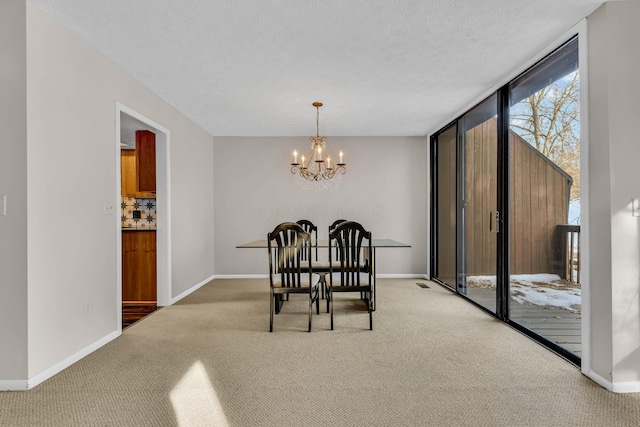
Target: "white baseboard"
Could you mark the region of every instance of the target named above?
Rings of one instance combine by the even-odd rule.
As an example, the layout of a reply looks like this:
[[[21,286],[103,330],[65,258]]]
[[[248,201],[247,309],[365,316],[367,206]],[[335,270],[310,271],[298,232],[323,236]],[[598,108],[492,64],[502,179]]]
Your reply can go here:
[[[636,393],[640,392],[640,381],[627,381],[625,382],[614,382],[612,391],[616,393]]]
[[[610,391],[613,391],[613,386],[612,382],[609,381],[592,371],[583,374],[601,386]]]
[[[186,291],[183,292],[170,300],[170,305],[171,305],[182,299],[195,291],[201,287],[208,283],[216,277],[212,275],[199,283],[195,285]]]
[[[640,381],[628,381],[620,382],[610,381],[604,378],[592,371],[590,371],[586,376],[592,380],[606,389],[615,393],[636,393],[640,392]]]
[[[429,280],[428,275],[424,274],[377,274],[377,278],[407,279],[417,278],[422,279]],[[214,275],[212,279],[266,279],[270,276],[266,275],[253,275],[239,274],[237,275]]]
[[[0,391],[24,391],[28,389],[28,380],[0,380]]]
[[[428,280],[427,275],[423,274],[377,274],[376,277],[378,278],[387,279],[423,279]]]
[[[121,335],[120,331],[114,331],[84,348],[53,366],[37,375],[25,381],[11,381],[10,382],[15,384],[8,384],[9,386],[13,385],[16,386],[18,382],[19,382],[26,387],[18,389],[14,388],[11,390],[28,390],[40,384],[68,367],[109,342]],[[4,390],[3,386],[6,381],[0,381],[0,390]]]

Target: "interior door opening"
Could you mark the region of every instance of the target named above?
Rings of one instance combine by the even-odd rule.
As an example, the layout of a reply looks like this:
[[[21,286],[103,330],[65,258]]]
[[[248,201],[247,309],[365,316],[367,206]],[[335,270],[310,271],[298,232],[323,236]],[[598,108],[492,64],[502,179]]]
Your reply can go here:
[[[160,307],[170,304],[170,258],[169,227],[170,223],[168,171],[168,156],[169,132],[158,124],[121,104],[116,105],[116,127],[118,159],[117,192],[121,208],[117,226],[117,252],[118,271],[117,296],[118,306],[118,329],[125,327]]]

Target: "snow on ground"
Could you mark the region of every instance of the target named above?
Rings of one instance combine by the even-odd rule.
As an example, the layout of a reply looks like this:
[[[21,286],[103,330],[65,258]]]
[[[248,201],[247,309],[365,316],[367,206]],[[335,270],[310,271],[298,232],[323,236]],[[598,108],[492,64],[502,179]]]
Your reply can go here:
[[[552,274],[527,274],[523,275],[514,275],[510,276],[511,283],[510,286],[512,300],[522,304],[530,304],[547,307],[558,307],[576,313],[580,313],[581,309],[581,290],[579,285],[563,281],[558,275]],[[468,276],[466,285],[474,287],[496,287],[496,276]]]

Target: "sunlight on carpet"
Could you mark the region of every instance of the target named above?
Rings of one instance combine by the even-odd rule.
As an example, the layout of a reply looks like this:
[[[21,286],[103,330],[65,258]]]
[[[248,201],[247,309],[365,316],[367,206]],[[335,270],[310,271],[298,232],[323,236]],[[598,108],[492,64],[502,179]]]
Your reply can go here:
[[[201,361],[195,362],[170,393],[170,399],[176,415],[178,426],[183,427],[201,425],[202,420],[208,420],[212,425],[221,426],[230,426],[216,393],[210,381],[206,370]]]

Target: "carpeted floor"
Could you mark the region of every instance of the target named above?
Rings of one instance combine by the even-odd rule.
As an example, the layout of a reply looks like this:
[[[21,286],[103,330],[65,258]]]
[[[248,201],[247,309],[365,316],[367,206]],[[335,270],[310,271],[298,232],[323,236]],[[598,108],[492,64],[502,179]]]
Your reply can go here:
[[[427,289],[416,286],[416,280],[379,279],[373,332],[368,330],[368,317],[359,301],[342,300],[335,304],[335,331],[329,330],[329,316],[323,303],[320,316],[313,316],[313,332],[307,333],[307,304],[301,295],[294,295],[275,319],[274,333],[268,333],[269,313],[267,280],[214,280],[175,305],[157,311],[124,331],[123,335],[29,392],[0,392],[0,426],[488,426],[637,426],[640,419],[640,394],[611,394],[582,375],[579,369],[434,283]]]

